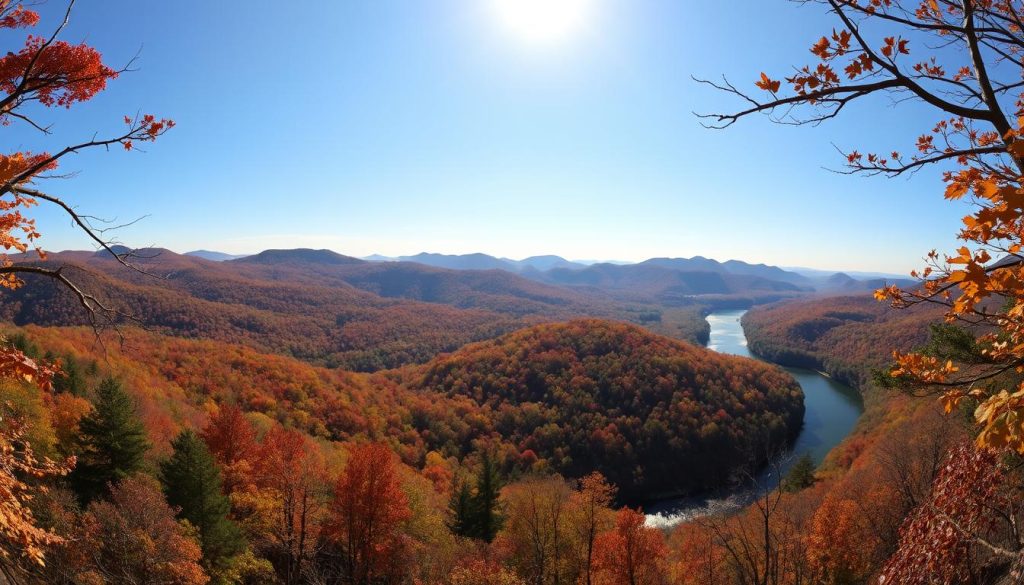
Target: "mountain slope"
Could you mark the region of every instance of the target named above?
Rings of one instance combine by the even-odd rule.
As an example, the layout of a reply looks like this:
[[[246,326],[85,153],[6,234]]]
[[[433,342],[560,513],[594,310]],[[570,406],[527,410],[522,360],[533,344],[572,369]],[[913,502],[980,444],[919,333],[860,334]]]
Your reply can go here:
[[[752,352],[771,361],[785,365],[823,370],[844,383],[860,389],[867,388],[872,368],[881,368],[892,362],[892,350],[908,351],[925,343],[928,338],[930,324],[942,321],[942,307],[923,305],[904,310],[894,310],[889,305],[876,301],[871,294],[862,294],[804,299],[755,308],[744,315],[743,326]]]
[[[36,265],[65,266],[67,272],[84,290],[93,291],[104,304],[125,314],[136,316],[148,327],[177,335],[243,343],[263,351],[283,353],[311,361],[358,370],[373,370],[426,360],[440,352],[450,351],[470,341],[481,340],[539,321],[542,317],[519,317],[483,309],[461,308],[402,299],[386,299],[341,282],[329,285],[290,280],[253,277],[238,269],[234,262],[215,262],[168,253],[139,262],[149,275],[127,269],[111,259],[73,254],[52,254],[47,262]],[[72,294],[49,279],[27,278],[26,286],[6,294],[0,309],[0,319],[20,324],[65,325],[88,324],[89,317]],[[261,271],[275,269],[258,263]]]
[[[273,250],[240,260],[217,262],[155,249],[140,251],[134,262],[145,272],[129,270],[104,253],[68,252],[51,254],[45,264],[19,257],[20,261],[56,267],[62,265],[85,290],[94,291],[105,304],[122,313],[139,317],[145,325],[178,335],[244,343],[262,351],[278,352],[318,363],[366,372],[426,361],[437,354],[539,322],[593,316],[643,321],[667,333],[697,340],[704,333],[704,322],[697,309],[669,312],[617,302],[600,293],[576,291],[531,280],[503,271],[446,270],[406,262],[370,263],[322,250]],[[8,294],[0,306],[0,318],[17,324],[80,325],[90,322],[74,296],[45,279],[29,278],[30,285]]]
[[[325,249],[269,249],[254,255],[248,256],[235,260],[235,263],[273,265],[299,263],[311,263],[329,265],[363,264],[363,260],[347,256]]]
[[[699,301],[698,297],[711,295],[724,296],[754,295],[767,293],[777,298],[782,295],[803,293],[807,290],[791,283],[750,275],[741,275],[720,271],[682,270],[679,265],[670,261],[649,261],[633,265],[598,264],[582,269],[573,270],[558,268],[544,272],[524,275],[546,283],[605,291],[620,299],[636,301],[643,301],[672,306],[691,304]]]
[[[553,463],[556,469],[575,477],[596,468],[631,497],[661,493],[681,493],[717,485],[757,453],[754,444],[784,444],[799,429],[803,415],[803,395],[792,377],[775,367],[752,360],[719,354],[693,345],[658,336],[636,326],[597,320],[577,320],[567,323],[545,324],[511,333],[496,340],[470,345],[452,354],[402,372],[406,387],[451,396],[468,396],[494,415],[502,435]]]
[[[531,280],[504,270],[458,270],[433,267],[411,262],[360,262],[344,263],[324,262],[299,257],[286,262],[251,262],[247,259],[229,263],[238,274],[263,280],[299,282],[312,285],[353,287],[387,298],[406,299],[445,304],[461,308],[481,308],[513,315],[541,314],[553,317],[565,317],[585,315],[618,315],[606,295],[594,293],[585,294],[557,286]]]
[[[570,261],[562,257],[555,255],[543,255],[539,256],[532,256],[515,262],[521,270],[533,269],[541,271],[546,271],[555,268],[567,268],[574,269],[585,268],[586,265]]]

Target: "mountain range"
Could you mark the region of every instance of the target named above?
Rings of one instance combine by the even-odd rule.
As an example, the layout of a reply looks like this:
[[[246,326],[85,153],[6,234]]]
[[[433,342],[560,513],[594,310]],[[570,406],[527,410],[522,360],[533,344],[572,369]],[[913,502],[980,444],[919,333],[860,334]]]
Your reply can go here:
[[[534,256],[517,260],[480,253],[462,254],[442,254],[423,252],[410,256],[387,256],[376,254],[359,258],[368,262],[408,262],[456,270],[506,270],[537,281],[570,284],[574,281],[585,282],[603,279],[592,275],[575,278],[563,273],[543,275],[537,273],[549,273],[553,270],[585,270],[592,268],[592,273],[606,273],[615,273],[615,266],[657,266],[683,273],[710,273],[754,277],[795,285],[798,289],[853,292],[860,290],[873,290],[881,282],[907,284],[907,279],[898,275],[868,271],[844,271],[799,267],[783,267],[766,264],[754,264],[740,260],[727,260],[723,262],[701,256],[689,258],[652,258],[639,262],[591,260],[570,260],[553,254]],[[244,254],[229,254],[207,250],[197,250],[184,254],[215,261],[239,260],[248,256]],[[641,268],[632,268],[624,271],[636,275]]]
[[[496,269],[514,272],[537,281],[570,286],[592,286],[616,289],[649,289],[652,281],[660,281],[662,301],[674,295],[729,294],[745,289],[776,291],[858,292],[875,290],[887,282],[908,286],[912,281],[895,275],[875,272],[838,272],[800,268],[789,269],[765,264],[753,264],[738,260],[719,261],[699,256],[688,258],[653,258],[637,263],[571,261],[556,255],[535,256],[519,260],[501,258],[479,253],[460,255],[421,253],[413,256],[390,257],[375,255],[363,259],[372,262],[410,262],[457,270],[481,270]],[[680,277],[677,273],[688,273],[690,277]]]
[[[418,255],[419,261],[367,261],[324,249],[268,250],[238,259],[211,252],[180,254],[161,249],[134,250],[132,271],[106,252],[70,251],[48,254],[46,261],[32,255],[12,256],[13,262],[63,268],[66,274],[110,310],[98,315],[113,322],[137,323],[168,334],[246,344],[260,351],[285,354],[314,363],[369,372],[423,361],[465,345],[535,324],[588,316],[635,323],[661,334],[695,342],[706,342],[705,311],[725,307],[742,307],[824,291],[846,293],[876,289],[878,284],[839,273],[819,281],[777,267],[703,258],[678,259],[658,258],[635,264],[600,263],[587,266],[548,255],[525,259],[515,269],[495,268],[508,261],[480,254],[462,256]],[[0,319],[19,325],[89,325],[93,321],[74,294],[51,280],[27,275],[31,285],[6,293],[0,307]]]
[[[660,280],[664,286],[681,294],[731,294],[742,288],[751,288],[778,291],[793,290],[797,291],[854,292],[873,290],[885,283],[910,284],[909,280],[898,275],[879,272],[843,272],[804,268],[785,268],[763,264],[753,264],[738,260],[719,261],[699,256],[688,258],[652,258],[638,263],[570,260],[556,255],[539,255],[517,260],[476,253],[455,255],[423,252],[415,255],[391,257],[375,254],[360,259],[372,263],[411,263],[453,270],[505,270],[540,282],[572,286],[609,286],[613,288],[633,288],[636,283],[651,279]],[[246,256],[201,250],[185,254],[215,261],[238,260]],[[704,277],[671,283],[672,277],[661,274],[654,267],[675,273],[705,273]],[[755,277],[760,280],[731,283],[734,277]],[[721,278],[710,277],[709,274],[728,275]],[[794,286],[786,287],[776,283],[785,283]],[[641,289],[651,288],[641,285]]]

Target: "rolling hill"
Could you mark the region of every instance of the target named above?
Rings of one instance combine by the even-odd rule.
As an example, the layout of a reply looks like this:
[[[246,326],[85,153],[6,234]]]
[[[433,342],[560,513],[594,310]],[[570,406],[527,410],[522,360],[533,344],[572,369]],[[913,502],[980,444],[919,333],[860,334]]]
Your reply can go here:
[[[778,268],[704,259],[655,259],[635,265],[600,264],[587,267],[567,267],[560,257],[541,257],[530,260],[539,266],[556,266],[543,272],[533,267],[518,273],[502,269],[477,270],[441,268],[414,262],[370,262],[326,250],[268,250],[245,258],[212,260],[195,255],[181,255],[163,249],[136,249],[133,261],[142,271],[127,269],[104,252],[70,251],[51,254],[43,265],[66,266],[67,273],[118,313],[113,320],[128,323],[127,314],[147,326],[174,335],[244,343],[260,350],[294,356],[307,361],[359,371],[371,371],[422,362],[471,342],[484,340],[538,323],[584,317],[606,318],[643,324],[654,332],[696,342],[706,342],[707,326],[701,314],[706,307],[743,306],[806,294],[807,290]],[[88,324],[89,318],[72,294],[41,279],[30,279],[32,285],[7,295],[0,304],[0,319],[19,324],[33,323],[52,326]],[[32,257],[17,257],[17,261],[36,264]]]
[[[81,385],[94,385],[103,375],[115,374],[132,393],[147,424],[156,457],[165,456],[179,429],[195,425],[218,404],[234,404],[268,422],[276,420],[322,439],[349,441],[368,436],[387,441],[410,465],[422,466],[429,450],[463,458],[484,443],[506,464],[522,470],[550,469],[578,477],[597,469],[618,485],[624,498],[635,500],[717,486],[734,471],[747,464],[764,441],[785,442],[801,426],[804,399],[793,378],[781,370],[758,361],[724,355],[653,334],[637,326],[593,319],[533,326],[486,342],[471,344],[421,365],[410,365],[387,373],[363,374],[319,367],[285,356],[265,354],[243,344],[209,340],[194,340],[126,327],[120,342],[99,346],[91,329],[29,326],[4,333],[24,335],[22,343],[34,356],[45,352],[78,365]]]
[[[668,306],[679,306],[701,302],[713,303],[717,298],[747,297],[752,304],[758,298],[762,302],[804,293],[810,290],[791,283],[753,275],[735,274],[723,271],[703,271],[683,269],[673,264],[650,261],[633,265],[599,264],[576,270],[557,268],[546,272],[524,275],[546,283],[571,287],[581,290],[599,290],[622,300],[637,302],[645,302]]]
[[[896,310],[874,299],[871,294],[862,294],[805,299],[754,308],[743,316],[743,326],[752,352],[773,362],[785,365],[821,370],[849,385],[862,390],[868,387],[872,369],[884,367],[891,363],[893,349],[908,351],[922,345],[928,340],[930,324],[942,321],[942,307],[924,305],[905,310]]]
[[[499,258],[485,254],[477,253],[454,255],[431,253],[425,252],[410,256],[389,257],[375,254],[362,259],[375,262],[393,262],[397,261],[412,262],[435,267],[462,270],[482,270],[497,269],[518,272],[531,270],[544,271],[554,268],[585,268],[586,264],[571,261],[556,255],[543,255],[527,257],[521,260],[514,260],[506,258]]]
[[[803,395],[794,379],[783,371],[762,362],[725,355],[656,335],[636,326],[595,320],[577,320],[566,323],[544,324],[512,333],[492,341],[474,344],[420,366],[405,369],[400,373],[405,387],[451,397],[468,396],[496,420],[494,429],[503,437],[551,462],[555,469],[574,477],[596,469],[605,475],[631,498],[662,493],[683,493],[719,485],[767,444],[781,445],[793,437],[803,423]]]
[[[327,284],[312,271],[308,278],[289,278],[303,271],[301,267],[215,262],[166,252],[137,261],[148,274],[127,269],[108,257],[76,252],[52,254],[43,265],[64,266],[67,274],[113,309],[137,317],[145,326],[179,336],[245,343],[259,350],[291,355],[314,362],[357,370],[374,370],[428,359],[440,352],[450,351],[470,341],[486,339],[546,318],[541,316],[522,317],[486,309],[464,308],[376,295],[340,281]],[[18,324],[65,325],[88,324],[88,316],[71,293],[47,279],[27,278],[28,285],[7,295],[0,304],[0,319]]]
[[[538,282],[503,271],[461,271],[440,269],[412,263],[371,263],[323,250],[272,250],[243,259],[217,262],[157,249],[137,250],[134,261],[142,271],[129,270],[104,253],[66,252],[51,254],[45,262],[20,257],[19,261],[53,267],[60,266],[86,290],[95,292],[104,304],[162,332],[188,337],[245,343],[261,351],[281,353],[317,363],[366,372],[427,360],[440,353],[540,322],[592,316],[647,322],[665,332],[697,341],[705,328],[698,309],[666,315],[653,308],[623,303],[596,292],[583,292]],[[89,317],[71,293],[43,278],[28,278],[30,285],[6,295],[0,305],[0,319],[18,324],[33,323],[52,326],[88,324]],[[117,314],[115,321],[130,322]]]

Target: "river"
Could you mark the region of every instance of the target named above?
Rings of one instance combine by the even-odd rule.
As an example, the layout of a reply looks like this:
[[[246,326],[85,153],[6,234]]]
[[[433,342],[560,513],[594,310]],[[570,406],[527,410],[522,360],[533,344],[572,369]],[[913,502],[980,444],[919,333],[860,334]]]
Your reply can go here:
[[[805,412],[802,428],[782,466],[782,476],[797,458],[807,452],[819,464],[829,451],[851,432],[863,411],[863,407],[859,394],[853,389],[813,370],[798,368],[783,368],[797,380],[804,392]],[[777,485],[779,474],[765,472],[758,478],[759,488],[747,482],[743,485],[702,496],[679,498],[657,502],[646,507],[648,526],[668,527],[708,514],[732,511],[753,501],[759,491]],[[740,322],[745,310],[715,311],[706,317],[710,327],[709,349],[723,353],[757,359],[748,350],[746,337]]]

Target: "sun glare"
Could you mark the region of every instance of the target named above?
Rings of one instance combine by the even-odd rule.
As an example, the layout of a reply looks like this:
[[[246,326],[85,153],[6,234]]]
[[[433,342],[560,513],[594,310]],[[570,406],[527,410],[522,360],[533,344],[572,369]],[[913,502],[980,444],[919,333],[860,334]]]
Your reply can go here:
[[[593,0],[491,0],[497,18],[508,31],[521,40],[530,44],[547,45],[562,42],[572,37],[581,30],[591,11]]]

